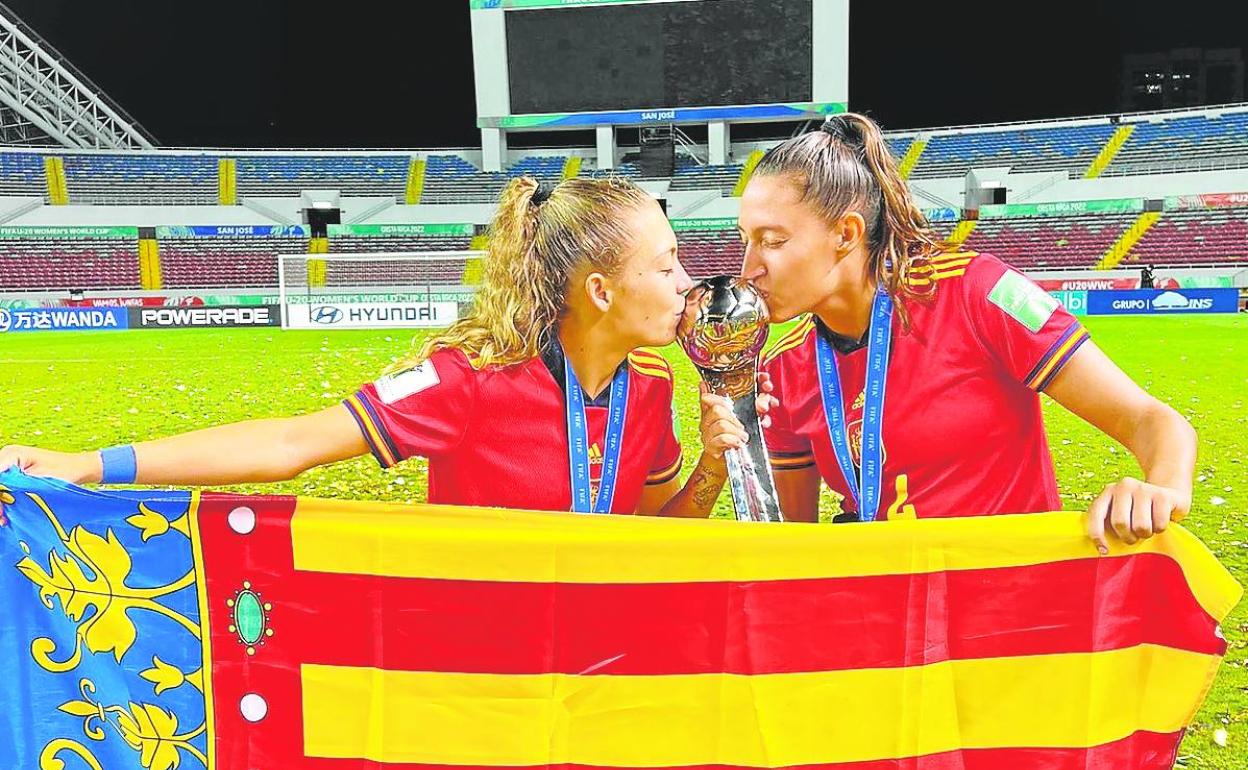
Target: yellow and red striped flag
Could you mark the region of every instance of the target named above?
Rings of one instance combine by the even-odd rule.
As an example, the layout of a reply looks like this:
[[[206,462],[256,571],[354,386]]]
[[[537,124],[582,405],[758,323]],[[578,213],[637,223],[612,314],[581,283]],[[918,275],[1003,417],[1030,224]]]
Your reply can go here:
[[[55,584],[59,572],[34,541],[41,527],[69,547],[91,536],[117,545],[137,565],[176,562],[185,547],[194,597],[181,616],[196,633],[171,633],[168,611],[130,611],[139,625],[134,649],[83,650],[137,676],[129,694],[78,698],[104,710],[116,702],[136,729],[117,716],[121,737],[161,732],[164,712],[181,726],[150,751],[225,770],[308,767],[329,770],[492,768],[818,768],[855,770],[1015,768],[1167,768],[1226,651],[1218,625],[1238,600],[1241,589],[1197,539],[1177,526],[1158,538],[1098,558],[1074,513],[824,526],[651,519],[221,495],[104,496],[5,476],[19,549],[26,602],[36,617],[65,613],[55,597],[41,604],[31,561]],[[201,711],[166,700],[148,682],[172,684],[163,694],[189,693]],[[164,645],[186,649],[141,649],[147,623]],[[69,740],[51,720],[25,730]],[[146,743],[116,742],[141,766]],[[31,633],[0,620],[0,639]],[[39,671],[32,683],[80,675]],[[106,750],[108,738],[77,743],[89,751]],[[202,719],[202,733],[177,744]]]

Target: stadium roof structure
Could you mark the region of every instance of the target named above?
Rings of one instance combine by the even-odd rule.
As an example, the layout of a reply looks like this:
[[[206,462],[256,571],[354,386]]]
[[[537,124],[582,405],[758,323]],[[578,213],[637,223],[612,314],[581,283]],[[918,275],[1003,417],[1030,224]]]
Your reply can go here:
[[[157,144],[155,138],[7,7],[0,3],[0,144],[60,146],[75,149],[153,149]]]

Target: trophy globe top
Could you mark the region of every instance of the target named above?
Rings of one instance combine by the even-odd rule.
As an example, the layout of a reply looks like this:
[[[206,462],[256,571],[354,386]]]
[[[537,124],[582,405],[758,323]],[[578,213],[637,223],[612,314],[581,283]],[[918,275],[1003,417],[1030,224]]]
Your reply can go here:
[[[699,282],[687,295],[686,310],[678,329],[678,339],[692,362],[701,369],[716,372],[726,372],[755,366],[768,336],[769,311],[760,293],[744,279],[736,276],[722,275]]]

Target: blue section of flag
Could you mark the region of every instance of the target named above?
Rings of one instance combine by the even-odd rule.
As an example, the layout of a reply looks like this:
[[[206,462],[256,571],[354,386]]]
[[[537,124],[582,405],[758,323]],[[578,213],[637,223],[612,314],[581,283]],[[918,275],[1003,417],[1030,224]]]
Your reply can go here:
[[[36,768],[53,755],[69,768],[90,767],[86,754],[105,770],[168,770],[177,759],[180,768],[201,768],[207,747],[205,697],[193,684],[203,665],[200,616],[190,532],[190,495],[183,492],[89,492],[60,482],[7,471],[0,474],[0,505],[9,521],[0,531],[0,680],[5,694],[0,712],[0,768]]]

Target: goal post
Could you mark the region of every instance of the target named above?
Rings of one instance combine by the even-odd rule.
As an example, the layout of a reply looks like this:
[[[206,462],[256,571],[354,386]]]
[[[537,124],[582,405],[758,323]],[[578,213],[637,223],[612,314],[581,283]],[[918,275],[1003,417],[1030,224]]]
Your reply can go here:
[[[416,252],[277,254],[280,313],[282,329],[380,329],[445,327],[459,318],[474,298],[484,251],[424,251]]]

